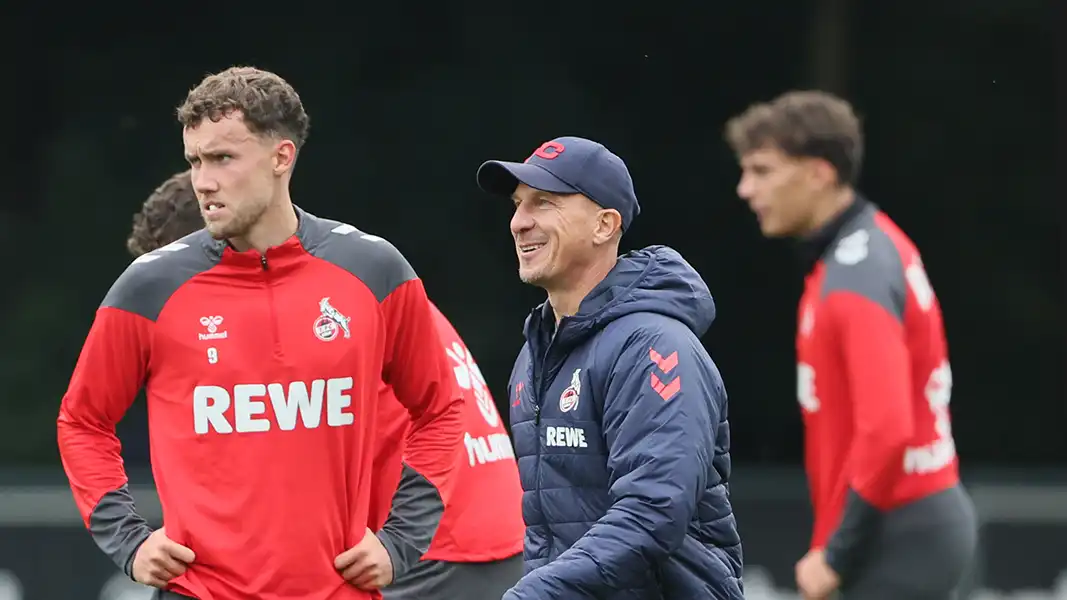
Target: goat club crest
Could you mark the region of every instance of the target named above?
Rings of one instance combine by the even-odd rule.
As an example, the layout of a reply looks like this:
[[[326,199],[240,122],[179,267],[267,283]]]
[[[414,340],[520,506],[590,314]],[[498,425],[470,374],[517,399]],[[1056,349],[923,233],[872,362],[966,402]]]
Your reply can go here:
[[[314,332],[317,338],[325,342],[334,341],[342,332],[344,338],[351,338],[350,324],[351,318],[344,315],[330,304],[330,297],[325,297],[320,300],[319,306],[320,314],[316,319],[314,323]]]
[[[580,391],[581,387],[580,376],[581,369],[576,369],[572,375],[570,384],[562,393],[560,397],[560,410],[565,413],[574,410],[578,406],[580,398]]]

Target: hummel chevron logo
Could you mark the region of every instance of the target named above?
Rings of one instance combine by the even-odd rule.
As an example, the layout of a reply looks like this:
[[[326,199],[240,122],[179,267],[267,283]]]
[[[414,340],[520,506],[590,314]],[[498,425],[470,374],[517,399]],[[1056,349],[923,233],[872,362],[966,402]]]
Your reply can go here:
[[[657,367],[666,374],[670,373],[677,365],[679,361],[677,352],[674,352],[666,357],[661,356],[658,352],[650,348],[650,358]]]
[[[668,401],[676,395],[681,389],[681,379],[679,375],[672,380],[665,383],[656,373],[652,373],[650,380],[651,386],[664,401]],[[676,351],[665,357],[650,347],[649,355],[650,359],[666,377],[679,363],[678,353]]]

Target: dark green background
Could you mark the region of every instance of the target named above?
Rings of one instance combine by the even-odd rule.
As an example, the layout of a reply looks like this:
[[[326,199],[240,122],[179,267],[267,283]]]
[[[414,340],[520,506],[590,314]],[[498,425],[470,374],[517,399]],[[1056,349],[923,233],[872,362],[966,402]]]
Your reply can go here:
[[[953,406],[959,451],[967,464],[1062,464],[1067,454],[1058,204],[1053,198],[1053,14],[1036,0],[768,1],[745,2],[498,3],[462,2],[334,8],[160,4],[150,13],[110,13],[96,6],[57,19],[58,6],[22,6],[5,15],[7,74],[3,100],[9,160],[0,224],[7,288],[1,299],[0,466],[56,465],[54,422],[63,391],[98,302],[128,261],[123,244],[132,213],[159,182],[184,165],[173,109],[204,74],[239,62],[275,70],[297,87],[312,118],[312,133],[294,180],[294,199],[305,208],[388,238],[404,252],[470,345],[498,399],[520,343],[523,317],[542,295],[518,282],[508,229],[509,207],[482,196],[474,184],[475,169],[486,158],[522,159],[546,138],[577,134],[602,141],[628,161],[644,211],[623,244],[628,248],[663,242],[678,249],[704,276],[718,301],[719,317],[705,341],[722,369],[730,394],[735,456],[740,464],[797,463],[801,446],[791,344],[801,276],[787,243],[764,241],[734,190],[738,169],[720,138],[723,121],[750,103],[795,87],[818,87],[847,94],[865,118],[869,151],[862,186],[919,244],[945,312],[955,380]],[[120,428],[131,463],[147,460],[141,403]]]

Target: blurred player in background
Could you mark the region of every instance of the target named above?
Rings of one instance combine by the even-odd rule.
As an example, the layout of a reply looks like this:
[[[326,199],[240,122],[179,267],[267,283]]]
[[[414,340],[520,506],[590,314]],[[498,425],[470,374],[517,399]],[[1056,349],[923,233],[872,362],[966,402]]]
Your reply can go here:
[[[387,600],[441,599],[498,600],[521,576],[524,526],[521,513],[521,489],[511,443],[478,366],[461,338],[440,311],[432,306],[435,324],[464,396],[464,438],[452,497],[445,510],[433,541],[423,559],[382,591]],[[188,170],[172,176],[151,194],[133,220],[133,227],[126,246],[134,257],[153,251],[205,226]],[[371,530],[378,531],[386,520],[402,474],[402,456],[411,423],[410,416],[388,386],[383,384],[375,472],[384,476],[374,483],[375,493],[369,514]]]
[[[798,398],[805,426],[805,462],[815,514],[814,530],[809,553],[796,565],[797,583],[805,599],[820,600],[840,589],[846,599],[938,600],[952,597],[974,555],[977,525],[973,505],[960,483],[949,408],[952,378],[940,308],[915,245],[882,211],[855,191],[863,153],[862,127],[848,102],[820,92],[789,92],[769,103],[753,105],[726,125],[725,138],[740,161],[742,175],[736,191],[756,215],[765,237],[798,239],[808,270],[799,306],[796,345],[798,365]]]
[[[379,589],[414,566],[428,549],[449,495],[461,434],[462,401],[449,360],[442,354],[422,282],[395,246],[346,224],[319,218],[293,206],[289,189],[293,167],[307,137],[310,121],[294,88],[274,73],[237,66],[207,77],[190,91],[178,111],[186,157],[206,227],[134,260],[109,290],[94,319],[61,405],[57,426],[60,454],[79,510],[97,545],[132,579],[160,589],[156,597],[225,600],[305,598],[352,600],[380,597]],[[403,459],[412,476],[404,478],[388,521],[377,533],[370,530],[375,473],[381,382],[389,383],[413,422]],[[114,428],[143,386],[147,397],[153,475],[163,509],[164,527],[153,531],[135,511]]]

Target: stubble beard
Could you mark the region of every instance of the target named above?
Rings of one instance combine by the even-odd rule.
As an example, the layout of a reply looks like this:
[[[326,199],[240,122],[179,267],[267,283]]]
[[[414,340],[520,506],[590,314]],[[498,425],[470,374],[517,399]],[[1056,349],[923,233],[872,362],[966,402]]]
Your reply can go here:
[[[543,267],[527,270],[525,270],[520,267],[518,275],[519,274],[520,281],[526,284],[544,288],[549,276],[547,267],[543,266]]]
[[[205,221],[205,229],[214,240],[224,240],[229,237],[227,224],[216,222],[209,222]]]
[[[224,240],[247,237],[248,233],[258,222],[266,211],[268,203],[256,205],[248,205],[235,212],[230,220],[221,222],[205,222],[205,228],[214,240]]]

